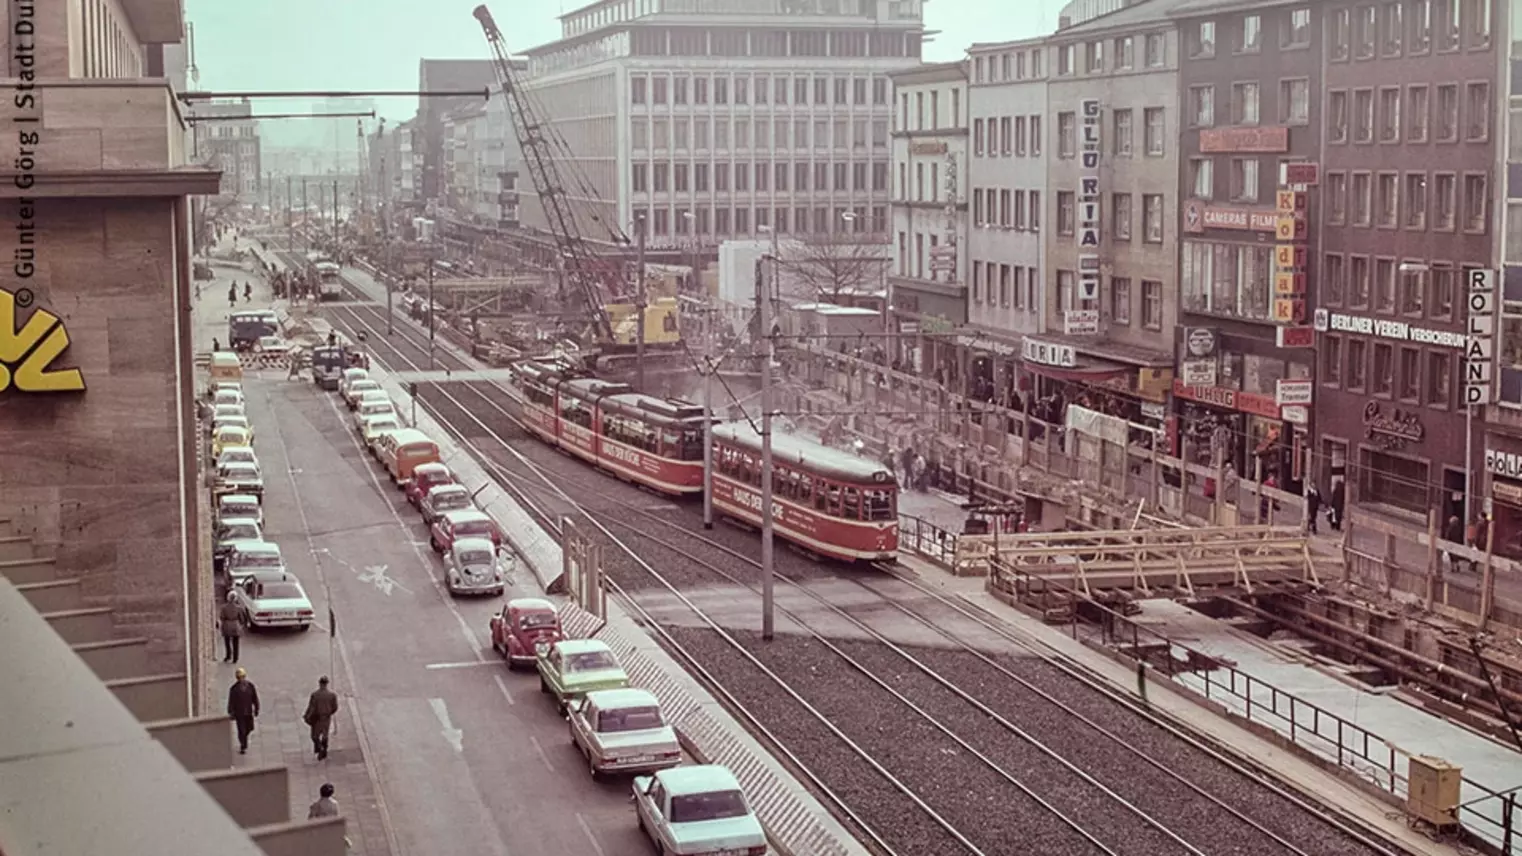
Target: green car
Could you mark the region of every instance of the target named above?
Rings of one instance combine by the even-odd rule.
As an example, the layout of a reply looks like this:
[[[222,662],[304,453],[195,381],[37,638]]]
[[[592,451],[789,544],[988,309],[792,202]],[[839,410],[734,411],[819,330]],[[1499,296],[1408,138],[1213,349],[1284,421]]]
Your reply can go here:
[[[572,639],[557,642],[537,656],[541,692],[554,695],[560,709],[564,711],[569,702],[582,699],[589,691],[626,688],[630,685],[628,677],[607,644],[594,639]]]

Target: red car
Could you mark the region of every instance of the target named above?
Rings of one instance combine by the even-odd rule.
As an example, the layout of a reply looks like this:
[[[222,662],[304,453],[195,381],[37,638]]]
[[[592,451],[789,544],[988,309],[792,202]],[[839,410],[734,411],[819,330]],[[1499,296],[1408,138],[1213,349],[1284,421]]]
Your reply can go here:
[[[448,551],[457,538],[472,537],[489,538],[495,547],[501,548],[501,535],[495,523],[483,512],[476,510],[450,511],[438,517],[432,525],[430,531],[430,544],[435,551],[441,553]]]
[[[557,614],[551,601],[540,598],[516,598],[507,602],[501,612],[491,618],[490,627],[493,648],[507,659],[509,668],[535,664],[540,647],[545,649],[564,638]]]
[[[446,484],[452,484],[456,481],[450,470],[442,463],[418,464],[414,469],[412,478],[408,483],[405,489],[405,494],[410,504],[416,507],[420,507],[422,498],[435,486]]]

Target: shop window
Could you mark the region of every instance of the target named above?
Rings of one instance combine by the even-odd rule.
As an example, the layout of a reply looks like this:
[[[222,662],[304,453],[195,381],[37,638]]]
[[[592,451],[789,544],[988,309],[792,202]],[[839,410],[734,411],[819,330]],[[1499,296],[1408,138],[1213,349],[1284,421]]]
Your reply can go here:
[[[1343,339],[1338,336],[1322,336],[1321,341],[1321,347],[1320,351],[1321,363],[1320,371],[1322,383],[1329,386],[1338,386],[1342,379],[1342,352]]]
[[[1398,396],[1401,400],[1416,403],[1421,391],[1421,367],[1420,352],[1413,348],[1401,348],[1399,358],[1398,389]]]
[[[1445,409],[1450,407],[1452,402],[1453,374],[1453,356],[1447,352],[1433,351],[1428,353],[1425,401],[1427,405]]]
[[[1360,451],[1359,483],[1361,500],[1426,514],[1430,508],[1429,466],[1424,462],[1363,447]]]
[[[1285,360],[1245,353],[1242,363],[1242,380],[1240,389],[1245,392],[1273,397],[1277,391],[1277,382],[1286,377],[1287,366]]]
[[[1367,344],[1364,340],[1356,338],[1350,338],[1346,340],[1347,358],[1344,371],[1345,387],[1351,391],[1362,392],[1367,386]]]
[[[1383,343],[1375,343],[1373,347],[1373,361],[1371,383],[1371,394],[1388,397],[1392,394],[1394,382],[1394,351],[1393,346]]]
[[[1241,391],[1245,369],[1244,363],[1245,357],[1243,353],[1234,351],[1222,353],[1219,361],[1218,386],[1229,389]]]

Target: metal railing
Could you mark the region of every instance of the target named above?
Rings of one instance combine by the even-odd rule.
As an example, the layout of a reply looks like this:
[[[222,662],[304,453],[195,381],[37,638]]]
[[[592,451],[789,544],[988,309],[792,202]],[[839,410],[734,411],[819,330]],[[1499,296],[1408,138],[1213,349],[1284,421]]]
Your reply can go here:
[[[953,567],[955,561],[958,535],[916,516],[900,513],[898,517],[899,523],[899,550],[906,550],[948,569]]]

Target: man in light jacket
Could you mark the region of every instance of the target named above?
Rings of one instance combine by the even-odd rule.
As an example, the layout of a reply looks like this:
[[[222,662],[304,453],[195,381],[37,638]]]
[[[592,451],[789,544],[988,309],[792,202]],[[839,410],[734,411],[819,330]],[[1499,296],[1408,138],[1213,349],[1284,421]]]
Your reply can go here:
[[[239,659],[241,636],[243,632],[242,620],[242,610],[237,604],[234,594],[230,593],[219,609],[219,627],[224,644],[225,653],[224,662],[238,663]]]

